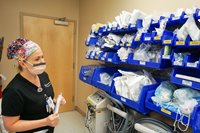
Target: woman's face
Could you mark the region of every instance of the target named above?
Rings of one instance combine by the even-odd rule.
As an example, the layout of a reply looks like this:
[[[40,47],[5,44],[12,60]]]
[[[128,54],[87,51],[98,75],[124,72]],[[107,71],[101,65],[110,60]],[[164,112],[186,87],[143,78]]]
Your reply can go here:
[[[37,50],[26,59],[24,60],[26,61],[20,62],[19,63],[19,64],[22,68],[19,70],[22,71],[28,68],[29,70],[33,68],[33,65],[36,65],[41,63],[45,63],[45,62],[42,50],[41,49],[40,47],[38,50]]]
[[[45,62],[43,53],[40,47],[38,50],[37,50],[31,55],[26,59],[27,61],[33,64],[37,64],[40,63]]]

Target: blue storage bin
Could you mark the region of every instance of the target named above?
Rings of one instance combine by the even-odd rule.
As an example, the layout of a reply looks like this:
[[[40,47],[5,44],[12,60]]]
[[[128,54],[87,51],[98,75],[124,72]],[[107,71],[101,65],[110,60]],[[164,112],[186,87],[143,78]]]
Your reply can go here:
[[[133,58],[134,54],[132,52],[130,55],[129,53],[128,64],[138,65],[147,67],[154,68],[162,69],[169,68],[171,65],[171,60],[168,60],[162,59],[162,55],[161,54],[160,62],[158,63],[154,62],[150,62],[135,60]]]
[[[139,29],[137,28],[142,28],[144,26],[142,24],[143,20],[141,19],[137,19],[136,22],[136,28]]]
[[[200,48],[200,41],[192,41],[191,37],[188,35],[188,38],[187,36],[186,41],[187,47],[194,48]]]
[[[87,55],[88,52],[86,52],[85,57],[86,59],[90,59],[90,56],[92,52],[91,52]]]
[[[185,54],[181,63],[180,61],[178,62],[175,61],[175,57],[174,54],[177,53],[183,53],[185,52],[180,49],[174,49],[172,53],[173,54],[172,57],[172,64],[173,66],[184,67],[185,65],[185,60],[186,56]]]
[[[110,94],[112,86],[113,86],[113,80],[111,86],[106,85],[100,82],[100,73],[104,73],[105,72],[109,74],[110,76],[114,77],[114,74],[118,72],[117,70],[118,70],[117,68],[113,67],[108,67],[104,68],[96,68],[94,72],[94,75],[92,79],[92,85],[96,87],[105,91]]]
[[[195,19],[200,19],[200,9],[198,8],[197,8],[194,15]]]
[[[186,43],[187,38],[185,41],[179,41],[176,34],[175,36],[174,34],[174,46],[179,47],[187,47],[187,41]]]
[[[185,12],[183,11],[181,15],[177,17],[173,14],[171,14],[169,19],[168,22],[169,25],[176,25],[181,23],[185,23],[184,15],[185,17]]]
[[[150,109],[150,110],[154,111],[171,118],[175,120],[176,118],[176,112],[171,111],[167,109],[161,108],[160,106],[156,106],[153,102],[151,98],[153,95],[154,97],[155,90],[156,89],[149,91],[148,92],[146,98],[146,103],[145,101],[146,105],[145,103],[146,108]],[[200,127],[199,123],[200,119],[200,104],[199,104],[195,106],[193,112],[192,112],[190,121],[189,125],[193,128],[193,132],[195,133],[199,133],[200,131]],[[183,121],[184,124],[187,124],[188,120],[188,117],[184,116]],[[178,119],[180,119],[180,115],[178,115]]]
[[[164,52],[165,48],[163,48],[161,52],[162,58],[164,60],[170,60],[170,62],[171,62],[173,55],[173,53],[170,46],[164,46],[166,47],[170,47],[169,50],[169,54],[165,54]]]
[[[119,57],[117,53],[114,53],[112,61],[112,63],[117,64],[123,63],[122,62]],[[124,63],[126,63],[125,61]]]
[[[144,35],[143,32],[141,36],[137,36],[137,34],[135,34],[131,45],[133,45],[131,47],[135,48],[137,46],[142,43],[142,39]]]
[[[90,55],[89,59],[95,60],[95,58],[96,52],[95,54],[91,54],[94,52],[91,52]]]
[[[185,67],[194,68],[200,69],[198,68],[200,68],[200,64],[199,63],[195,63],[196,61],[200,62],[200,56],[198,55],[186,55],[185,62]]]
[[[84,76],[84,72],[89,69],[89,66],[82,66],[79,73],[79,79],[84,82],[91,85],[92,83],[93,74],[90,76]]]
[[[160,24],[160,22],[163,18],[164,19],[166,18],[164,16],[160,16],[159,20],[152,20],[151,24],[149,29],[150,31],[156,29],[154,28],[159,28]]]
[[[113,57],[115,53],[113,52],[108,52],[106,58],[105,57],[105,62],[113,62]]]
[[[192,78],[196,78],[198,81],[200,78],[200,70],[198,69],[182,68],[174,68],[171,73],[170,79],[171,81],[172,82],[177,84],[186,86],[200,90],[200,82],[194,81],[193,82]],[[187,76],[187,79],[183,77],[179,77],[178,75],[189,76],[188,78]]]
[[[104,27],[99,27],[98,32],[95,34],[101,36],[103,35],[103,31],[105,27],[103,26]]]
[[[102,52],[98,54],[96,52],[94,59],[96,60],[100,60],[104,53],[105,52]]]
[[[96,37],[91,37],[85,41],[86,46],[95,46],[97,44],[98,40],[98,38]]]
[[[111,96],[120,101],[125,105],[143,114],[147,114],[151,111],[145,107],[145,100],[147,92],[156,88],[156,86],[158,86],[157,82],[156,84],[155,84],[144,86],[141,90],[141,92],[137,102],[124,97],[116,94],[115,86],[114,85],[114,81],[113,84],[111,92]],[[115,77],[121,76],[121,74],[119,73],[115,73]]]
[[[143,43],[152,43],[153,38],[152,40],[153,37],[153,34],[151,33],[143,33],[141,40]]]
[[[158,36],[158,35],[156,31],[153,31],[152,34],[152,43],[155,44],[162,44],[161,36]]]
[[[165,45],[173,46],[174,40],[174,35],[172,31],[165,30],[163,33],[161,40],[162,40],[162,44]]]
[[[106,59],[108,52],[104,52],[100,59],[100,60],[105,62],[106,60]]]

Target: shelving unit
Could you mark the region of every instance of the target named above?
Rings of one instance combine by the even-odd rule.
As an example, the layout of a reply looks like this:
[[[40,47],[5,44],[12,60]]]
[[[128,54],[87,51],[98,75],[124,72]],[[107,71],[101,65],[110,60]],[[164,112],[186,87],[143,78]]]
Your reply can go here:
[[[188,87],[195,89],[200,90],[200,41],[192,41],[190,36],[188,35],[185,41],[179,41],[173,31],[177,28],[183,25],[187,20],[189,16],[184,12],[182,12],[181,16],[177,17],[173,14],[170,15],[167,22],[166,28],[163,33],[162,36],[158,36],[158,32],[155,32],[155,28],[158,28],[162,19],[166,18],[161,15],[158,21],[152,20],[149,28],[147,32],[143,33],[140,37],[136,36],[137,29],[142,27],[142,20],[137,20],[136,25],[129,24],[128,27],[120,29],[119,26],[111,28],[105,26],[98,29],[96,33],[90,33],[97,36],[86,41],[86,46],[95,46],[101,48],[102,52],[93,56],[92,57],[90,52],[86,58],[88,59],[97,60],[104,62],[109,62],[115,64],[124,64],[142,66],[161,70],[163,69],[172,68],[170,79],[171,82],[180,85]],[[85,82],[96,87],[105,91],[111,95],[111,96],[120,101],[125,105],[143,114],[147,114],[151,111],[155,111],[168,117],[175,119],[177,114],[174,112],[157,106],[152,102],[151,97],[154,96],[154,93],[160,82],[156,84],[151,85],[143,87],[141,93],[137,102],[116,94],[116,92],[113,79],[111,86],[105,85],[99,82],[99,74],[102,72],[106,72],[115,77],[120,76],[120,73],[117,72],[117,68],[112,68],[112,64],[110,64],[110,67],[103,68],[99,68],[95,69],[92,77],[84,77],[82,74],[85,66],[82,67],[80,71],[80,79]],[[160,62],[150,62],[138,60],[134,60],[134,53],[130,53],[126,61],[121,61],[117,53],[117,52],[121,47],[134,49],[138,47],[142,43],[154,45],[159,45],[163,47],[160,53]],[[98,39],[109,34],[110,33],[119,34],[123,35],[126,33],[133,34],[133,38],[132,43],[123,43],[117,44],[112,48],[103,48],[97,43]],[[200,133],[200,127],[199,123],[200,119],[200,102],[194,109],[193,113],[191,114],[191,118],[190,125],[193,129],[194,133]],[[197,51],[196,53],[186,54],[183,58],[182,62],[176,64],[174,53],[195,51],[193,50]],[[196,9],[195,13],[192,15],[197,22],[200,18],[200,10]],[[165,46],[169,46],[170,50],[168,54],[165,54],[164,49]],[[187,123],[188,121],[188,117],[184,117],[182,122]],[[197,25],[200,25],[198,22]]]

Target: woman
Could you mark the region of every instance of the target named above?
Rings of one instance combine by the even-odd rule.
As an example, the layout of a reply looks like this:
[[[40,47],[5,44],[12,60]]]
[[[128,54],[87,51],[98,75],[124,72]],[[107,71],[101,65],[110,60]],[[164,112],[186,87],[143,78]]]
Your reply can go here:
[[[20,38],[8,45],[7,54],[8,59],[14,59],[18,62],[19,66],[19,72],[12,80],[4,90],[3,92],[2,107],[2,112],[4,125],[6,129],[10,132],[25,133],[32,133],[36,132],[41,133],[53,133],[54,127],[58,124],[59,120],[59,115],[53,113],[54,105],[53,101],[54,95],[53,88],[46,72],[44,72],[46,65],[44,58],[43,53],[41,49],[37,44],[32,41],[27,39]],[[63,97],[61,104],[67,103]],[[56,101],[54,98],[54,102]]]

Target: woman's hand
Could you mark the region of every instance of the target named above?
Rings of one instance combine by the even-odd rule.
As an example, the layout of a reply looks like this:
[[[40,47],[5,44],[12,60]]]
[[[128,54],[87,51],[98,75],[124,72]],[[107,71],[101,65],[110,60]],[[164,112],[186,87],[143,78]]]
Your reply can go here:
[[[53,114],[49,115],[46,119],[47,125],[53,127],[57,126],[59,122],[59,114]]]
[[[62,97],[61,104],[62,105],[66,104],[66,101],[64,97]]]

